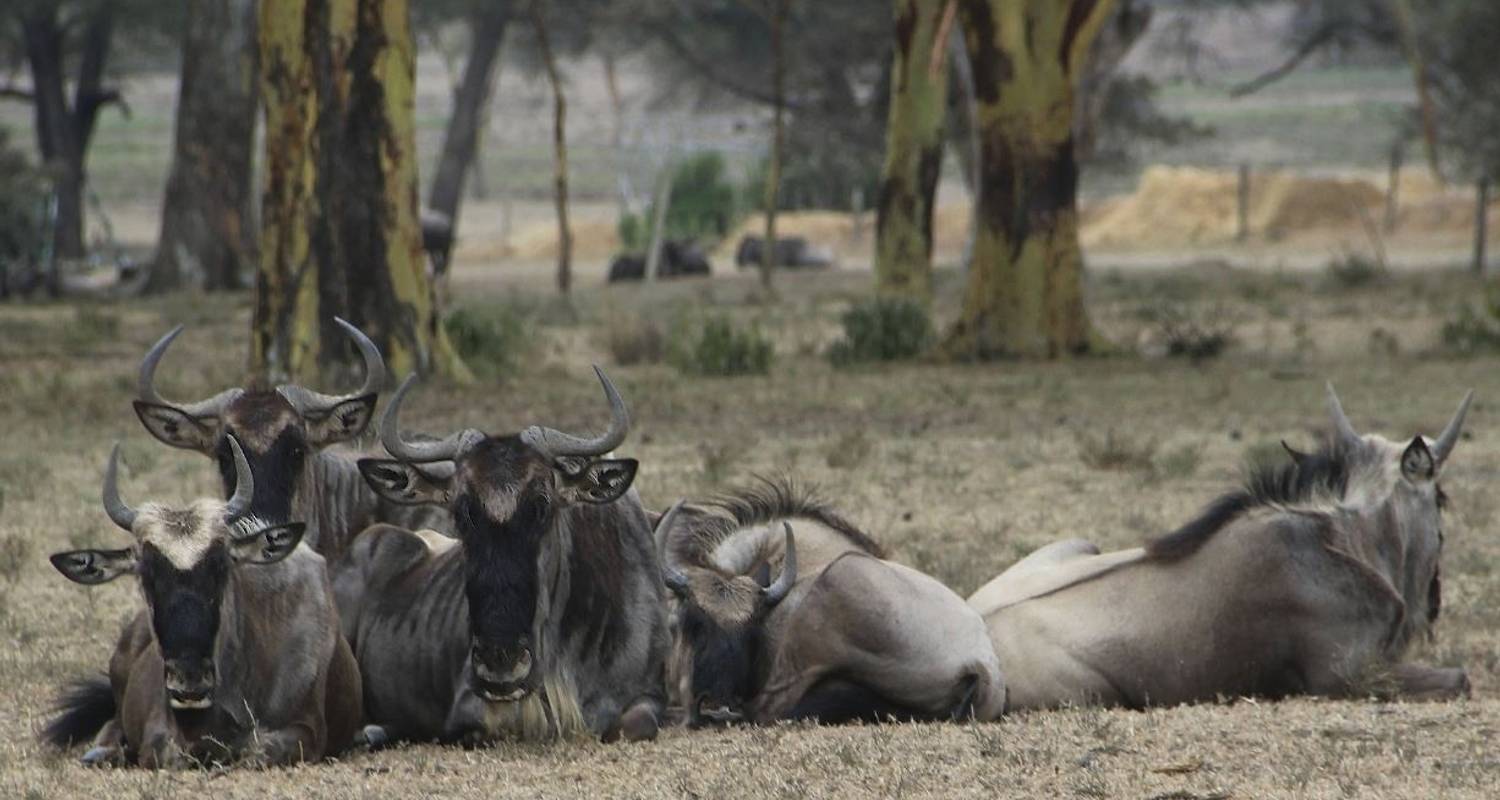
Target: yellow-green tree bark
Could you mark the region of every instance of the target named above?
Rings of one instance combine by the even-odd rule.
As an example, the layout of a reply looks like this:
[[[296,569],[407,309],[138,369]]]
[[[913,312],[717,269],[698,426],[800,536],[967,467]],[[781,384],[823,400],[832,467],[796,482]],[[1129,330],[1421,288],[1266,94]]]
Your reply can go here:
[[[944,351],[953,358],[1052,357],[1089,350],[1094,338],[1082,297],[1082,265],[1076,204],[1078,170],[1073,150],[1072,129],[1075,84],[1092,41],[1112,7],[1114,0],[960,0],[959,12],[974,73],[980,134],[981,190],[973,258],[960,317],[944,339]]]
[[[418,216],[414,113],[415,59],[407,0],[266,0],[261,7],[259,42],[261,86],[266,108],[266,179],[262,209],[261,258],[252,335],[252,370],[269,378],[305,380],[350,362],[352,354],[332,319],[339,315],[363,329],[381,348],[393,376],[415,371],[469,378],[443,332],[422,254]]]
[[[941,30],[954,0],[895,0],[895,39],[884,165],[878,203],[875,266],[878,293],[929,302],[931,293],[931,274],[933,203],[941,170],[948,81],[941,60],[946,37]]]

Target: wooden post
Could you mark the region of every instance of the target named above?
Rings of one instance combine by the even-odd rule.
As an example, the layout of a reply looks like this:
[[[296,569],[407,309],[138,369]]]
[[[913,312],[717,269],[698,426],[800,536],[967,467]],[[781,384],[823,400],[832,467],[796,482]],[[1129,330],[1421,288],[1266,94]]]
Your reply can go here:
[[[1475,274],[1481,275],[1485,272],[1486,260],[1487,214],[1489,200],[1490,178],[1486,176],[1480,178],[1477,186],[1476,197],[1474,245],[1472,269]]]
[[[1398,139],[1393,145],[1389,157],[1389,168],[1388,183],[1385,201],[1383,227],[1386,232],[1394,232],[1398,219],[1398,199],[1400,175],[1404,159],[1404,142]]]
[[[1236,242],[1244,242],[1248,238],[1249,230],[1248,220],[1250,196],[1250,165],[1246,163],[1241,163],[1238,170],[1237,207]]]

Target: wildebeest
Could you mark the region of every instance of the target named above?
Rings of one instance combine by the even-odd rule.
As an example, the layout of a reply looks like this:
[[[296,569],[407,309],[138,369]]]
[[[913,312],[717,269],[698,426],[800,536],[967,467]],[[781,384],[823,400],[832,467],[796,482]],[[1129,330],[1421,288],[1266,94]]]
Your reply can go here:
[[[155,372],[167,349],[183,330],[181,324],[165,335],[149,350],[141,365],[134,409],[143,424],[154,437],[170,446],[198,451],[216,460],[226,494],[234,487],[235,472],[228,442],[231,435],[245,448],[257,487],[252,514],[267,521],[303,521],[307,526],[306,541],[332,564],[338,560],[349,538],[375,522],[384,521],[415,528],[427,527],[451,534],[452,522],[438,509],[412,509],[383,502],[360,477],[354,454],[335,445],[352,441],[366,430],[385,379],[385,365],[376,345],[354,326],[341,319],[335,320],[361,352],[365,371],[363,387],[349,394],[327,395],[290,383],[271,388],[230,388],[202,401],[175,404],[162,398],[155,389]]]
[[[689,275],[710,275],[710,266],[707,258],[692,240],[668,240],[662,242],[658,278],[670,278]],[[626,253],[618,255],[611,261],[607,280],[612,283],[621,281],[642,280],[645,276],[647,258],[643,255]]]
[[[608,432],[590,440],[539,426],[497,437],[467,428],[440,441],[406,442],[398,428],[399,409],[416,376],[403,383],[381,418],[380,433],[387,450],[399,460],[363,459],[359,468],[384,496],[396,502],[445,504],[458,523],[456,543],[381,524],[360,534],[333,578],[346,631],[365,676],[368,738],[478,742],[509,735],[534,740],[582,730],[603,738],[651,739],[658,727],[667,636],[660,574],[647,517],[632,487],[637,461],[603,457],[624,440],[630,423],[623,400],[603,372],[596,369],[613,413]],[[450,467],[443,475],[421,466],[437,462]]]
[[[419,221],[422,240],[422,248],[428,257],[431,268],[431,275],[439,281],[445,278],[450,261],[451,253],[454,242],[454,231],[453,220],[448,214],[430,209],[423,209],[419,217]]]
[[[833,257],[824,249],[812,247],[806,239],[801,237],[778,237],[776,241],[775,266],[782,268],[825,268],[832,265]],[[736,249],[735,261],[737,268],[757,267],[762,263],[765,241],[761,236],[745,235],[740,241]]]
[[[85,763],[136,763],[148,767],[170,767],[246,758],[272,765],[316,760],[349,746],[361,719],[361,683],[353,656],[341,633],[323,558],[302,544],[304,528],[299,522],[268,525],[249,513],[255,486],[244,453],[231,436],[229,444],[236,467],[236,487],[228,502],[203,498],[183,508],[151,503],[134,510],[120,499],[117,487],[118,444],[111,454],[103,484],[103,504],[111,521],[134,536],[130,548],[65,551],[51,556],[52,564],[68,579],[87,585],[104,583],[127,573],[137,575],[146,606],[125,628],[110,663],[108,680],[81,681],[65,694],[58,716],[44,730],[43,739],[61,747],[94,735],[94,745],[84,756]]]
[[[1244,488],[1222,496],[1189,523],[1141,548],[1105,554],[1083,541],[1060,542],[1032,554],[976,592],[968,602],[985,616],[1007,680],[1013,709],[1092,703],[1136,708],[1237,696],[1350,695],[1381,689],[1412,698],[1448,698],[1468,693],[1465,672],[1400,662],[1410,643],[1429,632],[1440,608],[1439,559],[1442,547],[1440,475],[1459,438],[1472,392],[1436,441],[1417,436],[1405,444],[1355,432],[1330,385],[1327,393],[1334,434],[1316,454],[1295,454],[1290,464],[1255,469]]]
[[[673,506],[656,529],[663,555],[664,582],[677,597],[673,612],[674,649],[669,664],[669,684],[692,725],[709,721],[815,719],[829,723],[907,719],[993,719],[1004,710],[1004,682],[982,619],[945,585],[918,571],[884,559],[881,548],[864,533],[811,496],[783,483],[767,483],[763,488],[731,494],[715,503],[722,513]]]

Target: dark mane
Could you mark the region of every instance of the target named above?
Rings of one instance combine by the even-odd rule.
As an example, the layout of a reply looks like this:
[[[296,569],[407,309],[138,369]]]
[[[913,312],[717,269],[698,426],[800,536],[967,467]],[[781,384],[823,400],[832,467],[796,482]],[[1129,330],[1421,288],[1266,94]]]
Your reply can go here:
[[[690,507],[684,508],[682,521],[668,546],[678,559],[685,562],[703,564],[715,547],[740,530],[784,519],[806,519],[823,525],[845,537],[852,544],[878,558],[886,557],[882,546],[837,512],[810,487],[800,486],[787,477],[771,478],[757,476],[755,485],[731,490],[709,500],[705,505],[722,513],[714,513]]]
[[[1347,454],[1328,445],[1315,452],[1307,454],[1293,452],[1289,461],[1282,463],[1261,462],[1250,466],[1244,487],[1216,498],[1198,516],[1176,530],[1148,542],[1146,548],[1148,556],[1158,560],[1173,561],[1192,555],[1211,537],[1245,512],[1257,507],[1269,505],[1291,505],[1307,501],[1320,494],[1342,498],[1347,484],[1349,469]]]

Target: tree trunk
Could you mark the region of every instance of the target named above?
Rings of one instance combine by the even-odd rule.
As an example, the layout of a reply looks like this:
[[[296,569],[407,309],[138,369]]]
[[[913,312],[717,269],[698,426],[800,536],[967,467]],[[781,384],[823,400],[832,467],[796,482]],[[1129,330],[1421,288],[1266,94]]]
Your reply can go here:
[[[1076,207],[1078,176],[1072,141],[1073,88],[1093,38],[1111,8],[1113,0],[962,0],[960,10],[975,77],[980,119],[982,187],[973,265],[968,277],[960,318],[945,338],[943,349],[950,357],[964,359],[1016,356],[1051,357],[1088,350],[1093,340],[1082,297],[1082,263]]]
[[[667,161],[663,166],[658,177],[658,183],[654,194],[652,224],[644,268],[644,281],[648,283],[654,281],[659,277],[660,263],[666,220],[671,205],[675,169],[672,161]]]
[[[189,281],[211,291],[243,288],[242,267],[253,263],[250,209],[256,105],[255,0],[205,0],[188,4],[172,166],[166,189],[158,248],[146,291],[162,291]]]
[[[1481,177],[1476,188],[1476,201],[1472,269],[1475,274],[1481,275],[1485,272],[1486,264],[1487,232],[1487,218],[1490,190],[1490,181],[1488,177]]]
[[[770,0],[770,25],[773,79],[773,132],[764,197],[765,213],[765,246],[762,250],[760,273],[762,290],[769,296],[773,290],[772,275],[776,264],[777,246],[776,226],[779,198],[782,151],[784,142],[785,70],[782,28],[788,0]]]
[[[544,16],[537,0],[533,0],[530,9],[531,20],[537,36],[537,42],[553,93],[554,105],[554,193],[558,227],[558,249],[557,282],[559,291],[565,296],[569,294],[572,282],[571,267],[572,235],[568,215],[568,177],[566,131],[566,104],[560,75],[550,45]]]
[[[427,207],[446,216],[456,234],[465,181],[475,158],[496,72],[495,66],[510,16],[508,3],[486,4],[469,22],[470,46],[462,77],[454,92],[451,112],[445,131],[442,148],[429,194]]]
[[[333,325],[338,315],[360,327],[379,345],[394,376],[413,371],[440,373],[463,381],[470,376],[450,346],[437,315],[423,263],[418,221],[413,107],[414,53],[406,0],[268,0],[261,5],[259,43],[261,88],[266,108],[266,167],[260,257],[252,335],[252,369],[273,380],[310,380],[318,371],[355,369],[346,337]]]
[[[931,69],[944,52],[946,32],[942,30],[945,16],[951,21],[954,0],[897,0],[895,16],[896,40],[887,131],[886,155],[878,200],[875,269],[879,293],[911,298],[925,304],[931,300],[932,229],[935,193],[941,171],[948,78],[945,71]]]
[[[113,28],[114,4],[108,1],[90,5],[82,20],[82,33],[73,101],[70,107],[66,92],[66,30],[59,20],[57,7],[49,3],[34,3],[20,15],[21,32],[33,84],[33,102],[39,150],[44,163],[52,173],[58,203],[54,234],[54,248],[59,257],[76,258],[84,256],[84,192],[86,184],[85,158],[99,111],[106,103],[119,101],[119,93],[102,88],[103,75]]]

